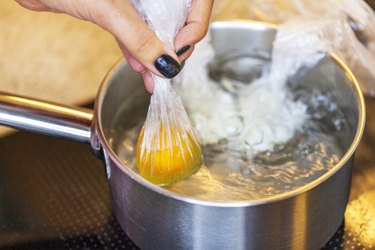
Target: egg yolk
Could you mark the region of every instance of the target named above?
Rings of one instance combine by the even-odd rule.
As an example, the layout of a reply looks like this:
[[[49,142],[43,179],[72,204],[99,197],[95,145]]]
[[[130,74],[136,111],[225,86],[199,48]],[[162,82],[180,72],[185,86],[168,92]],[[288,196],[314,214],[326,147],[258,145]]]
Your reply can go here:
[[[139,172],[142,177],[151,182],[158,185],[171,185],[177,181],[186,178],[198,170],[202,163],[202,154],[200,146],[193,136],[189,133],[182,139],[177,130],[170,128],[161,128],[157,138],[150,139],[151,145],[144,145],[144,128],[142,128],[138,139],[136,160]]]

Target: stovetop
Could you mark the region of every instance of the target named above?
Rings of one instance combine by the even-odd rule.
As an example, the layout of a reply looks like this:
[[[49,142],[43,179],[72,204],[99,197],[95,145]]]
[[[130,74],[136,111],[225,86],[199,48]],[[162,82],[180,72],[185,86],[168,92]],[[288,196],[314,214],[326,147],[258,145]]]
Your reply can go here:
[[[0,139],[0,249],[137,249],[121,228],[112,213],[108,186],[104,170],[104,164],[92,155],[89,146],[77,143],[24,132],[19,132]],[[375,107],[375,99],[367,98],[367,124],[364,136],[356,155],[353,175],[351,195],[343,223],[323,249],[375,249],[375,116],[371,114]]]

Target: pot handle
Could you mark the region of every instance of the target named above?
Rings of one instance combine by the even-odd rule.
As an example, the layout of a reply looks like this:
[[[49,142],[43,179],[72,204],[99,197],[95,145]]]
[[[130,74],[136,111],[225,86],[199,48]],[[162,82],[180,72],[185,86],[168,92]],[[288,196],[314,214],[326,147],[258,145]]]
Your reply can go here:
[[[91,129],[93,121],[93,111],[88,109],[64,106],[59,104],[18,96],[11,94],[0,92],[0,124],[18,129],[64,138],[79,142],[90,143],[91,133]]]

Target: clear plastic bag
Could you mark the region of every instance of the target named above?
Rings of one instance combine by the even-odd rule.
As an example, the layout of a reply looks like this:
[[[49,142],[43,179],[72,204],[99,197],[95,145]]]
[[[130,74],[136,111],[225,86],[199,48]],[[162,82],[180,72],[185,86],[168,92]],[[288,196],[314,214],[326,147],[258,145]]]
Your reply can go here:
[[[337,55],[346,63],[353,72],[359,81],[362,91],[368,95],[375,96],[375,47],[375,15],[373,10],[362,0],[328,0],[322,1],[300,0],[243,0],[239,1],[217,0],[214,12],[214,19],[242,18],[252,19],[280,24],[279,28],[283,33],[277,37],[276,42],[285,45],[292,53],[294,45],[301,48],[302,44],[307,49],[311,51],[316,50],[333,52]]]
[[[154,92],[151,98],[148,112],[145,123],[139,136],[137,148],[137,164],[140,174],[146,179],[155,184],[162,185],[170,185],[177,181],[190,175],[198,169],[202,162],[202,155],[199,143],[184,107],[171,85],[171,80],[163,78],[153,75],[154,85],[155,83]],[[174,49],[173,41],[175,36],[185,23],[189,9],[191,5],[191,0],[133,0],[133,4],[140,14],[161,40],[173,49]]]
[[[253,76],[245,82],[240,82],[235,78],[231,78],[231,74],[225,75],[219,79],[212,78],[212,64],[216,68],[214,72],[220,74],[225,64],[216,63],[215,59],[221,61],[216,55],[208,35],[203,41],[196,45],[195,52],[185,64],[185,70],[174,81],[175,87],[187,109],[200,137],[202,143],[205,147],[205,161],[220,164],[227,162],[226,168],[237,171],[246,167],[256,154],[267,151],[272,152],[276,145],[287,143],[300,130],[307,119],[307,107],[302,103],[293,99],[286,85],[290,72],[299,70],[302,65],[313,65],[321,58],[322,53],[315,54],[313,50],[306,52],[309,56],[305,57],[300,54],[291,55],[280,48],[273,49],[272,58],[278,58],[278,60],[272,60],[270,69],[267,60],[254,57],[240,57],[243,61],[235,59],[229,62],[237,68],[245,68],[260,67],[253,71]]]

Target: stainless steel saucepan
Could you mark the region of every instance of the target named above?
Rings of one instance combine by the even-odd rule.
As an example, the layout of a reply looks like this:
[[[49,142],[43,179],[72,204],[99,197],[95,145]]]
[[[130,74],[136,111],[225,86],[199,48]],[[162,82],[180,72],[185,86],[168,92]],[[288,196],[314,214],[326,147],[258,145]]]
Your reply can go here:
[[[349,194],[353,156],[363,132],[365,120],[365,110],[363,98],[355,78],[341,61],[334,56],[328,56],[302,78],[308,88],[325,88],[334,94],[340,107],[347,116],[350,133],[347,138],[340,138],[341,145],[346,153],[334,168],[319,178],[295,190],[268,198],[243,202],[210,202],[182,196],[147,182],[118,159],[109,142],[112,122],[125,101],[135,94],[146,100],[149,95],[144,91],[141,78],[123,61],[118,64],[109,72],[100,89],[96,98],[94,111],[34,100],[4,93],[0,94],[0,124],[19,129],[61,137],[91,144],[93,151],[104,159],[112,198],[113,211],[126,234],[139,246],[145,249],[317,249],[323,246],[335,232],[342,221]],[[218,54],[240,48],[246,51],[270,51],[276,30],[272,25],[262,23],[237,21],[212,23],[210,30],[214,46]],[[318,83],[323,74],[333,80],[328,83]]]

